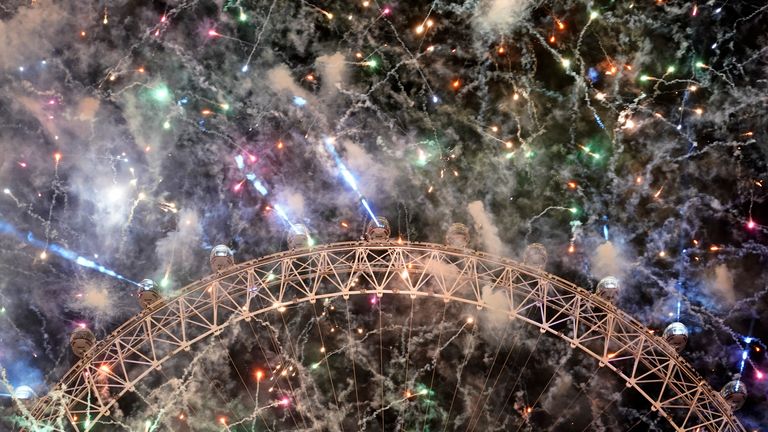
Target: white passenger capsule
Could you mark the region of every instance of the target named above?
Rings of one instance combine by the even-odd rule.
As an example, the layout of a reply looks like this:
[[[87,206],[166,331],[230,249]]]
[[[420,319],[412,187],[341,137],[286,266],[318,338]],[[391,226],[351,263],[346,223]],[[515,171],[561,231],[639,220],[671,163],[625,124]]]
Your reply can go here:
[[[688,330],[685,325],[679,322],[673,322],[667,326],[663,333],[663,338],[679,353],[683,351],[687,343],[688,337]]]
[[[726,384],[722,389],[720,393],[722,396],[730,406],[733,411],[740,409],[744,404],[748,395],[746,387],[744,383],[738,380],[734,380]]]
[[[84,327],[79,327],[70,335],[70,343],[72,351],[76,356],[81,358],[85,356],[88,351],[96,344],[96,336],[88,329]]]
[[[293,249],[302,248],[309,246],[310,238],[308,229],[305,225],[301,224],[295,224],[288,230],[287,237],[287,241],[289,249]]]
[[[467,226],[463,224],[459,223],[453,223],[449,228],[446,233],[445,239],[445,243],[449,246],[457,248],[465,248],[468,246],[470,238],[469,230]]]
[[[213,272],[216,273],[220,272],[234,265],[234,258],[233,253],[231,249],[225,245],[217,245],[211,250],[210,259],[210,264]]]
[[[150,279],[143,279],[139,284],[139,288],[138,295],[139,303],[142,309],[146,309],[156,302],[162,298],[160,294],[156,283]]]
[[[608,276],[599,281],[597,285],[596,290],[597,295],[604,298],[609,301],[613,302],[618,297],[620,288],[620,284],[618,279],[612,276]]]
[[[380,216],[373,220],[373,219],[368,222],[366,229],[366,239],[370,241],[377,241],[379,242],[386,241],[389,239],[391,232],[390,226],[388,220],[385,218]]]
[[[32,399],[38,397],[34,391],[31,387],[24,385],[14,388],[13,396],[14,398],[22,400]]]
[[[546,265],[548,258],[548,254],[546,248],[542,244],[538,243],[532,243],[526,247],[523,256],[523,263],[531,267],[538,269],[543,269]]]

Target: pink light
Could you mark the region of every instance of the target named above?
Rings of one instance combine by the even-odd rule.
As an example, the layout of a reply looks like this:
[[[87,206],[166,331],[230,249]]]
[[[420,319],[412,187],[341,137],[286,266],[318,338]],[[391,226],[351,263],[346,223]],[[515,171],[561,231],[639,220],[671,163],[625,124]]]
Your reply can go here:
[[[245,180],[242,181],[236,184],[233,188],[234,191],[236,192],[240,191],[241,188],[245,181]]]
[[[85,327],[86,329],[86,324],[84,323],[77,323],[77,326],[84,329]]]
[[[287,407],[289,404],[290,406],[290,399],[287,397],[283,397],[278,401],[278,405],[285,407]]]
[[[249,159],[251,163],[252,163],[256,162],[258,158],[254,155],[249,154]]]
[[[764,378],[764,374],[761,371],[757,370],[756,371],[756,375],[757,379],[762,379]]]
[[[747,228],[750,229],[754,229],[756,227],[756,223],[751,219],[750,218],[747,224]]]
[[[220,36],[221,35],[217,33],[216,30],[212,29],[208,31],[208,35],[212,37]]]
[[[164,15],[162,15],[160,21],[161,23],[165,23],[167,19],[168,18]]]
[[[28,165],[24,162],[18,162],[18,165],[22,167],[22,168],[26,168],[27,166]]]
[[[376,296],[372,296],[370,299],[370,303],[373,305],[375,305],[376,304],[378,300]]]
[[[391,9],[389,7],[385,7],[382,12],[383,15],[389,15],[391,13]]]

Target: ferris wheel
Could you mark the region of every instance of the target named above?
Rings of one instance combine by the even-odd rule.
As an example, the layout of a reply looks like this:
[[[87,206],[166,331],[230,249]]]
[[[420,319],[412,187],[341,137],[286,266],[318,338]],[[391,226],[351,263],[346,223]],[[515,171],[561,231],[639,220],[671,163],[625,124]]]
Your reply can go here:
[[[368,226],[365,240],[308,247],[306,227],[289,232],[289,250],[237,265],[228,246],[216,246],[210,254],[211,275],[184,288],[176,297],[165,298],[152,280],[142,281],[138,295],[142,311],[99,342],[88,328],[78,328],[71,336],[72,351],[80,358],[49,394],[23,413],[23,431],[156,430],[244,430],[245,425],[259,425],[259,430],[407,430],[415,428],[441,430],[527,430],[545,415],[549,386],[569,363],[564,359],[551,368],[536,361],[536,348],[551,342],[595,365],[589,382],[610,379],[622,393],[628,390],[643,412],[636,421],[653,423],[663,431],[745,431],[733,414],[747,395],[742,382],[731,383],[721,392],[717,392],[678,355],[688,337],[686,328],[677,322],[659,336],[611,303],[620,289],[618,279],[603,279],[594,294],[543,271],[548,256],[542,245],[529,245],[521,263],[468,249],[469,230],[461,224],[452,225],[443,244],[405,242],[391,239],[389,225],[383,217]],[[590,430],[616,405],[616,397],[586,418],[567,430]],[[589,403],[584,384],[568,406]],[[217,372],[241,382],[239,396],[233,396],[235,386],[215,377]],[[529,370],[545,378],[522,389]],[[240,356],[226,346],[225,339],[248,353]],[[193,401],[185,395],[196,390],[205,400]],[[221,406],[213,416],[206,412],[212,406]]]

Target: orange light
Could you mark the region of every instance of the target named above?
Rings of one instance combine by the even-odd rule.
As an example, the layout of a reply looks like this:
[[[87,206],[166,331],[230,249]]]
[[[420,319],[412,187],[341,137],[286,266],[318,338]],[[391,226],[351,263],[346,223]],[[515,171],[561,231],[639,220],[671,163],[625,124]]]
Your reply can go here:
[[[574,253],[575,251],[575,247],[573,243],[571,243],[568,248],[568,253]]]
[[[223,425],[225,425],[227,421],[226,417],[223,417],[223,416],[219,418],[219,422]]]
[[[346,222],[342,221],[341,224],[342,227],[347,228],[348,226],[348,224]]]
[[[85,31],[81,31],[80,34],[81,37],[85,37],[86,36],[86,32]]]
[[[565,27],[565,23],[559,20],[556,20],[557,24],[559,30],[564,30],[566,26]]]
[[[570,189],[576,189],[578,185],[577,184],[577,183],[573,181],[569,181],[567,184]]]
[[[61,160],[62,156],[60,152],[59,154],[58,152],[54,154],[54,158],[57,163]]]
[[[281,141],[280,140],[277,144],[277,148],[280,149],[282,149],[284,146],[283,142]]]
[[[458,89],[459,88],[461,84],[460,80],[457,79],[452,82],[452,86],[454,89]]]
[[[259,370],[258,369],[255,373],[255,374],[257,381],[261,381],[264,375],[263,371]]]
[[[206,116],[211,114],[212,112],[212,111],[208,109],[205,109],[201,111],[201,114]]]
[[[108,365],[104,364],[100,366],[99,369],[101,372],[108,373],[110,372],[110,367]]]
[[[499,53],[497,54],[503,55],[505,52],[505,48],[502,46],[500,46],[497,51]]]
[[[551,35],[549,39],[550,44],[551,43],[555,43],[556,39],[554,35]]]
[[[721,250],[720,249],[720,247],[715,245],[711,245],[713,246],[710,246],[709,250],[714,252],[715,251]]]

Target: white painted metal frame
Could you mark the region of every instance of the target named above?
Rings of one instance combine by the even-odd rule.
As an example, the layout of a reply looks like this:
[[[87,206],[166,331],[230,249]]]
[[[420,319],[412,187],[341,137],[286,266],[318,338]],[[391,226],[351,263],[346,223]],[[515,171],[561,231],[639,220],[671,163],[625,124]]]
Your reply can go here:
[[[99,343],[63,377],[50,394],[40,400],[31,411],[30,430],[87,431],[108,415],[115,402],[144,378],[177,353],[241,320],[268,313],[279,313],[282,308],[322,299],[364,294],[394,294],[438,298],[503,312],[564,340],[612,370],[651,403],[652,409],[667,419],[676,431],[745,431],[725,401],[661,338],[611,304],[581,288],[547,273],[501,258],[478,252],[434,244],[345,242],[279,253],[242,264],[187,286],[178,297],[161,301],[128,321]],[[508,305],[484,304],[481,291],[489,289],[505,291]]]

